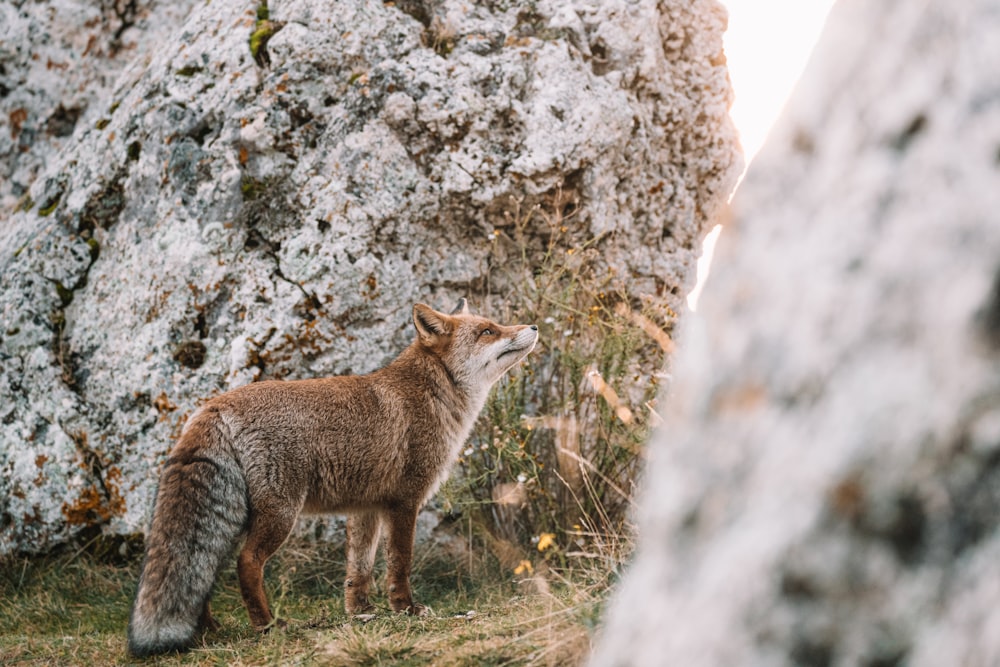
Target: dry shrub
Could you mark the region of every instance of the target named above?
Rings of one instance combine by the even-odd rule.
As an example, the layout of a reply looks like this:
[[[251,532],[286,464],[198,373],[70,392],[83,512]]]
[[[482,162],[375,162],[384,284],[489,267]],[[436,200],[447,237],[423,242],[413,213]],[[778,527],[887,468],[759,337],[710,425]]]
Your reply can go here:
[[[598,249],[610,239],[587,237],[587,230],[577,223],[577,203],[572,193],[557,192],[528,208],[517,202],[486,239],[491,244],[489,277],[481,295],[473,295],[483,309],[503,321],[532,322],[540,325],[540,340],[535,352],[496,388],[460,460],[460,473],[453,476],[444,498],[456,511],[469,512],[503,565],[531,577],[541,564],[564,573],[576,569],[609,576],[631,548],[630,509],[649,431],[658,421],[654,401],[663,375],[665,355],[672,349],[670,333],[676,315],[658,298],[628,294],[626,276],[618,276],[603,262]]]

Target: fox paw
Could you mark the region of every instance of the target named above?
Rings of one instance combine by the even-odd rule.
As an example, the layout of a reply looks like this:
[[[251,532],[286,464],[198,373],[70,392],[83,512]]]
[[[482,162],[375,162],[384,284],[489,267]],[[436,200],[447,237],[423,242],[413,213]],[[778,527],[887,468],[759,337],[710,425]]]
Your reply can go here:
[[[368,604],[363,606],[356,606],[353,608],[347,610],[348,616],[356,617],[366,615],[373,616],[378,609],[372,604]]]
[[[275,618],[268,624],[261,626],[254,626],[254,629],[261,634],[268,634],[272,629],[285,630],[289,626],[286,620],[279,618]]]
[[[206,633],[211,632],[216,632],[221,630],[221,625],[213,616],[204,616],[201,621],[201,631]]]
[[[422,617],[427,616],[431,613],[431,609],[423,604],[413,603],[411,605],[402,610],[402,611],[408,615]]]

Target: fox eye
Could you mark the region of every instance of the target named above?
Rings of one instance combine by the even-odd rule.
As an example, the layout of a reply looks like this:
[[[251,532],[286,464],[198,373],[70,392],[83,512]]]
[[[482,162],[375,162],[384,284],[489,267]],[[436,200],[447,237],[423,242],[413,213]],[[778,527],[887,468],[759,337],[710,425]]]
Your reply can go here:
[[[479,335],[481,336],[485,335],[489,335],[490,336],[495,335],[495,333],[492,329],[488,328],[486,328],[481,331]]]

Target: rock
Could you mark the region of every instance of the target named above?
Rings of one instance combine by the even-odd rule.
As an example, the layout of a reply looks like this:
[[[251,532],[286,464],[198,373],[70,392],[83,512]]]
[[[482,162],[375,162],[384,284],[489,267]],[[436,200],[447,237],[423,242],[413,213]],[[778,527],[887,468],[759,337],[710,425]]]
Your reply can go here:
[[[75,137],[104,122],[114,111],[110,93],[119,77],[138,74],[147,66],[158,44],[171,43],[172,35],[195,3],[190,0],[169,2],[125,0],[41,0],[30,2],[6,2],[0,5],[0,210],[0,220],[19,202],[50,161],[76,141]]]
[[[777,127],[734,199],[733,220],[723,232],[696,318],[689,319],[680,338],[666,424],[655,439],[644,497],[637,557],[613,603],[594,665],[982,665],[1000,663],[1000,615],[996,604],[1000,571],[1000,228],[995,219],[1000,206],[1000,74],[1000,14],[997,2],[874,3],[844,0],[834,10],[815,54]]]
[[[113,86],[83,84],[96,68],[74,74],[89,96],[72,133],[38,146],[23,132],[45,114],[32,110],[17,137],[28,153],[0,144],[12,180],[5,194],[22,202],[0,222],[0,552],[43,550],[95,525],[111,535],[144,529],[159,465],[198,400],[252,380],[369,371],[390,359],[412,339],[409,309],[418,300],[445,307],[464,294],[483,310],[522,286],[504,268],[511,256],[543,257],[560,222],[554,249],[568,252],[588,243],[591,263],[626,300],[680,310],[701,239],[741,167],[735,135],[726,114],[731,94],[720,46],[726,16],[716,2],[541,2],[537,4],[288,0],[258,6],[233,0],[149,7],[147,33],[120,36],[140,44],[132,61],[121,54],[101,77],[121,72]],[[68,19],[42,7],[1,10],[47,34],[64,34]],[[18,74],[3,103],[33,95],[28,81],[37,66],[18,56]],[[15,27],[3,63],[28,49],[30,35]],[[47,80],[46,104],[68,104],[69,87]],[[83,37],[60,41],[67,57],[85,64]]]

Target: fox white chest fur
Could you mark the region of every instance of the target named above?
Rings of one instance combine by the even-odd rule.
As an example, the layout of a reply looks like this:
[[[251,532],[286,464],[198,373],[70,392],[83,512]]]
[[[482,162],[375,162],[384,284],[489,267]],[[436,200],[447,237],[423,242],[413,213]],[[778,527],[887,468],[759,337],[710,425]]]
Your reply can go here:
[[[224,558],[241,539],[246,539],[237,561],[241,592],[254,628],[264,631],[273,623],[263,587],[263,565],[287,538],[301,512],[348,513],[348,561],[344,603],[351,614],[371,610],[368,596],[376,548],[383,529],[386,535],[390,605],[393,610],[420,614],[425,608],[413,602],[409,582],[415,521],[420,507],[442,483],[469,434],[493,384],[534,348],[538,334],[535,325],[504,326],[469,313],[464,298],[453,312],[445,315],[419,303],[412,311],[418,337],[394,362],[372,374],[285,382],[261,382],[233,390],[208,401],[190,419],[163,469],[139,587],[129,626],[129,650],[137,656],[189,648],[199,627],[215,627],[209,608],[210,590]]]

